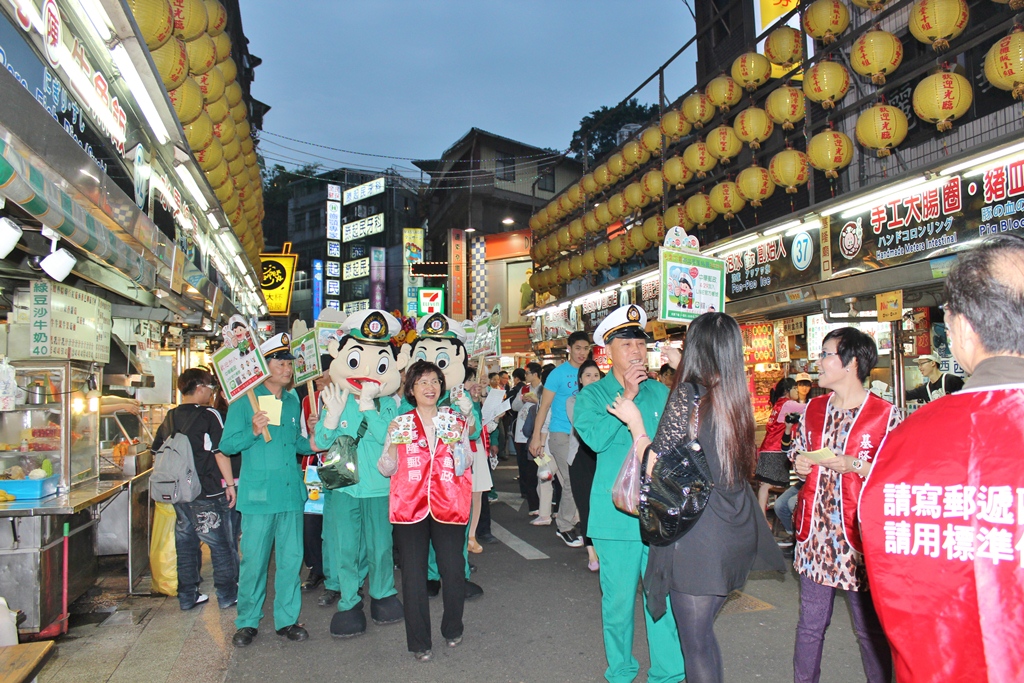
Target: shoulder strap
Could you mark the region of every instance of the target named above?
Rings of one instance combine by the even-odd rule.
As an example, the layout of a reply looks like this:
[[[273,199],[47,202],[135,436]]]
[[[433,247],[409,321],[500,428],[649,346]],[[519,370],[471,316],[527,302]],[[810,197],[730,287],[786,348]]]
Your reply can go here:
[[[167,438],[169,439],[179,433],[185,434],[187,437],[187,431],[195,424],[199,417],[203,415],[203,411],[199,411],[192,419],[188,421],[183,429],[177,430],[174,426],[174,415],[178,408],[174,408],[169,414],[171,432]]]
[[[368,429],[368,422],[364,416],[357,431],[355,439],[358,441],[364,437]],[[380,410],[380,399],[378,398],[373,399],[375,411],[379,414]]]

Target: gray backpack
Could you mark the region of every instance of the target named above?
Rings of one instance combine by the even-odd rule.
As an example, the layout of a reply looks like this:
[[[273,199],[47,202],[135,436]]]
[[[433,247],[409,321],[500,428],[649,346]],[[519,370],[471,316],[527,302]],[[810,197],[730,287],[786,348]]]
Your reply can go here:
[[[186,432],[198,418],[198,414],[181,432],[174,429],[174,410],[168,416],[171,435],[154,454],[154,463],[150,481],[150,497],[156,502],[175,504],[192,502],[202,493],[201,485],[194,461],[192,446]]]

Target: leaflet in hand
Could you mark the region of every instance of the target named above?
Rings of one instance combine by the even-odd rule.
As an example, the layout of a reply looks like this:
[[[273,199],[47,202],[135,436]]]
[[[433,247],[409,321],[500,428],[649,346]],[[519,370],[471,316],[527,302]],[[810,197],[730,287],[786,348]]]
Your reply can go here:
[[[408,444],[412,443],[415,426],[415,416],[411,414],[404,414],[396,417],[394,421],[395,426],[390,433],[390,439],[393,444]]]
[[[825,447],[814,451],[802,452],[798,453],[817,463],[836,457],[838,456],[830,447]]]

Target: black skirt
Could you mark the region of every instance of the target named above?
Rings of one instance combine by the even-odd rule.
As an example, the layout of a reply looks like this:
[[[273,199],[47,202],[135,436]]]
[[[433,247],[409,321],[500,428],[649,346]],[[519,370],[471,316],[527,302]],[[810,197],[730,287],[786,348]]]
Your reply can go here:
[[[786,453],[782,451],[764,451],[759,454],[755,472],[755,480],[777,487],[789,487],[790,471],[791,463]]]

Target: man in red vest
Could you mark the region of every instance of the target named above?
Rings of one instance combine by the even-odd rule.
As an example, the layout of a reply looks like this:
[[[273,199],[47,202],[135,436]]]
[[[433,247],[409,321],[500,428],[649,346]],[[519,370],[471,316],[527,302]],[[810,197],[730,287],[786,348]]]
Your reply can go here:
[[[971,374],[962,391],[937,399],[917,410],[885,439],[858,505],[864,550],[873,601],[894,653],[896,677],[902,683],[941,681],[1024,681],[1024,468],[1021,464],[1021,448],[1024,443],[1024,238],[1001,234],[962,254],[946,280],[945,320],[954,357]]]

